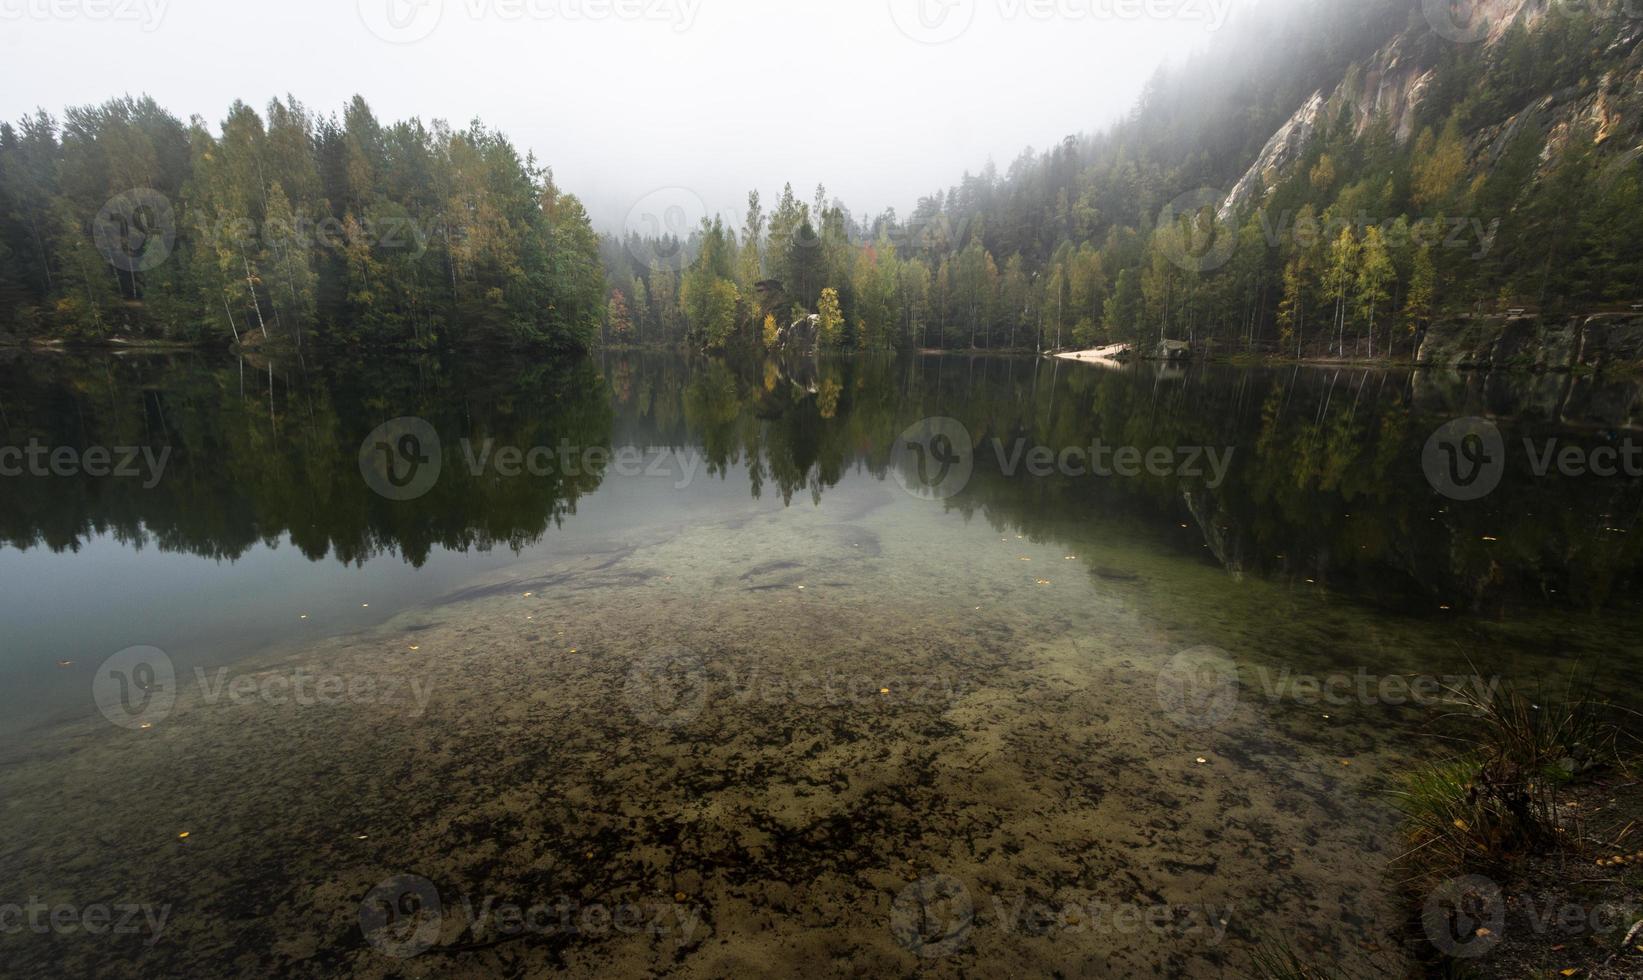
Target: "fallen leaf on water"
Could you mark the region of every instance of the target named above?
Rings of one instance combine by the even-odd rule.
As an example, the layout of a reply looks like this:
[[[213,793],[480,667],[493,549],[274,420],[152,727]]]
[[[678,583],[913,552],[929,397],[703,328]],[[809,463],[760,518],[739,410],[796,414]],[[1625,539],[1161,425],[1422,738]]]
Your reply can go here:
[[[408,648],[412,651],[419,651],[421,646],[417,645],[412,645]]]
[[[190,831],[179,832],[178,837],[180,839],[186,839],[190,837]]]
[[[879,693],[882,695],[886,695],[890,693],[890,689],[886,687],[887,688],[881,688]]]

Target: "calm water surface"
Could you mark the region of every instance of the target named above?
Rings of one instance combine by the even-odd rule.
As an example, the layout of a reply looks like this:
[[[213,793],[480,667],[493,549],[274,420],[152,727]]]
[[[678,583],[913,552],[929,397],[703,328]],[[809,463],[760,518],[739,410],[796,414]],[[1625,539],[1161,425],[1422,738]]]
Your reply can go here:
[[[141,447],[170,452],[155,479],[25,474],[0,481],[0,707],[6,835],[0,865],[21,894],[170,908],[158,940],[4,936],[18,964],[73,970],[482,975],[511,970],[803,973],[820,962],[873,972],[1217,973],[1244,965],[1250,943],[1277,930],[1391,974],[1401,968],[1384,867],[1399,848],[1383,780],[1421,752],[1439,705],[1402,698],[1415,677],[1534,683],[1583,667],[1631,677],[1640,661],[1639,480],[1536,470],[1523,441],[1589,450],[1640,439],[1636,386],[1565,377],[1442,375],[1336,369],[1127,368],[957,356],[757,365],[614,354],[567,367],[518,358],[256,364],[191,357],[26,358],[0,362],[0,446]],[[1494,420],[1506,451],[1498,488],[1477,498],[1444,482],[1427,446],[1440,425],[1472,415]],[[471,911],[492,903],[626,911],[647,928],[503,928]],[[1081,472],[1093,445],[1135,464],[1130,474]],[[172,685],[161,705],[142,695],[156,664]]]

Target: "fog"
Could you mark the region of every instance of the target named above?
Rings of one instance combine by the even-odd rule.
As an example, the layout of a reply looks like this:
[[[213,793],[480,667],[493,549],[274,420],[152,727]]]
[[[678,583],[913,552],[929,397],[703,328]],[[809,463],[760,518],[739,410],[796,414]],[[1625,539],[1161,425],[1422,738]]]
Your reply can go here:
[[[259,107],[286,93],[327,114],[362,93],[383,120],[414,116],[463,123],[477,116],[552,167],[560,184],[581,196],[601,231],[618,229],[663,196],[670,204],[740,217],[748,189],[760,189],[768,204],[789,180],[803,200],[822,182],[861,218],[893,206],[904,213],[921,197],[993,162],[1002,171],[1028,146],[1044,148],[1067,134],[1095,129],[1128,111],[1156,67],[1203,47],[1248,0],[443,0],[298,0],[251,4],[218,0],[0,0],[0,116],[12,120],[39,107],[53,112],[117,95],[147,93],[185,120],[198,113],[214,128],[235,98]]]

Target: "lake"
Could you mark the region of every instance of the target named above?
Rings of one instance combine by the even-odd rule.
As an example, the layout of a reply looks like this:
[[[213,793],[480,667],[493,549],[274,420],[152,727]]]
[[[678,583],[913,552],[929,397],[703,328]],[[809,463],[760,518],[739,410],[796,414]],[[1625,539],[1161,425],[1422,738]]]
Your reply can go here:
[[[0,359],[0,525],[0,794],[6,818],[0,876],[41,909],[106,907],[127,933],[7,934],[5,961],[25,973],[488,976],[557,968],[616,973],[1223,975],[1274,933],[1315,954],[1398,973],[1403,917],[1387,873],[1401,846],[1387,780],[1443,748],[1430,737],[1451,687],[1535,686],[1585,671],[1622,699],[1639,664],[1643,414],[1636,383],[1583,376],[1143,364],[1121,368],[1023,358],[939,355],[742,364],[609,352],[569,364],[514,353],[459,360],[365,356],[277,362],[185,355],[46,355]]]

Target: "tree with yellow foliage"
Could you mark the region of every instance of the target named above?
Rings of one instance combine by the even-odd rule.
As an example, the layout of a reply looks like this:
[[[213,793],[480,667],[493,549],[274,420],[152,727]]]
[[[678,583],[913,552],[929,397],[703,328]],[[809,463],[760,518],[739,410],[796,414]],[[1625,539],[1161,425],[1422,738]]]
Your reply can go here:
[[[840,305],[839,295],[836,289],[829,287],[823,289],[818,302],[818,345],[822,347],[836,347],[840,341],[845,320]]]

